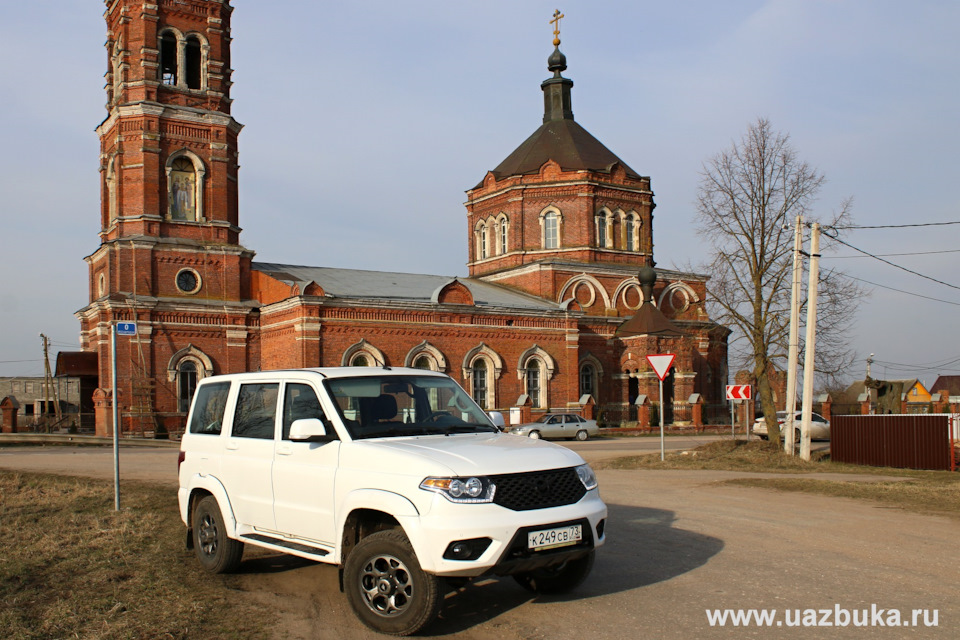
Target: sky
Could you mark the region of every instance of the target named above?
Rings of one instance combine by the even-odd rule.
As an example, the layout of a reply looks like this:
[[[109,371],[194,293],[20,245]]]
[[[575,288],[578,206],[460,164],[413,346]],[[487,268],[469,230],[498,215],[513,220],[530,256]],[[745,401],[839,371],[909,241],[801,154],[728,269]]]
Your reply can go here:
[[[239,139],[241,240],[262,262],[466,276],[466,193],[540,125],[555,5],[536,0],[345,2],[235,0],[232,28],[233,115],[244,127]],[[704,261],[706,248],[695,234],[695,198],[704,161],[733,144],[759,116],[770,120],[774,129],[788,134],[798,155],[828,178],[814,209],[826,219],[849,197],[857,225],[897,225],[960,221],[960,72],[960,4],[952,0],[768,0],[660,2],[567,0],[561,32],[576,120],[641,175],[650,175],[657,205],[654,223],[655,258],[661,267],[677,268]],[[4,3],[0,105],[0,221],[0,375],[43,375],[41,332],[50,337],[53,353],[79,348],[77,311],[89,302],[86,257],[99,245],[99,146],[95,129],[106,116],[104,3]],[[824,244],[823,268],[837,267],[876,286],[861,306],[849,340],[861,356],[850,379],[863,376],[864,358],[874,352],[874,377],[919,378],[930,386],[939,374],[960,375],[960,252],[960,224],[925,227],[850,231],[847,242],[941,283]]]

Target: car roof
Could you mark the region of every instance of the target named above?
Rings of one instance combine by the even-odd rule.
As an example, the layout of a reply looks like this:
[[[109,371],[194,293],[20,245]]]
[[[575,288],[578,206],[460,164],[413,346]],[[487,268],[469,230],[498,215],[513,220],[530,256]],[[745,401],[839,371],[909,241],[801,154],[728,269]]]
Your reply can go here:
[[[316,368],[282,369],[253,372],[247,372],[209,376],[200,381],[200,383],[209,383],[213,381],[242,380],[247,381],[310,377],[318,375],[322,378],[371,377],[394,376],[407,376],[411,375],[447,378],[446,374],[430,370],[402,367],[320,367]]]

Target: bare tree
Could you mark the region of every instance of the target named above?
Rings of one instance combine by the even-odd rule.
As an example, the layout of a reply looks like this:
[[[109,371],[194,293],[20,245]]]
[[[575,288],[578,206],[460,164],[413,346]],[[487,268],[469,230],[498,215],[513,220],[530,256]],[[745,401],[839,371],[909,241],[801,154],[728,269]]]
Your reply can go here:
[[[780,434],[770,377],[775,365],[784,370],[788,345],[795,218],[801,214],[806,221],[825,177],[798,157],[786,134],[773,131],[769,121],[762,118],[751,124],[742,139],[704,163],[697,198],[698,234],[711,245],[710,262],[703,268],[709,276],[708,299],[714,319],[732,329],[731,356],[739,366],[745,366],[753,373],[771,441],[777,442]],[[817,370],[828,378],[836,376],[850,365],[855,355],[847,338],[855,310],[864,290],[840,272],[827,270],[820,273],[817,330]],[[834,225],[849,217],[850,201],[846,200],[830,220],[821,224]]]

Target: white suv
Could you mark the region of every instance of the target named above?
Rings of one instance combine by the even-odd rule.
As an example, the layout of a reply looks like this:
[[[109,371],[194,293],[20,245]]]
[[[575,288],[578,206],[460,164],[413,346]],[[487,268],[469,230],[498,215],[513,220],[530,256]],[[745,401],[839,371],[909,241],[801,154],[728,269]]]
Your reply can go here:
[[[245,543],[340,566],[342,587],[359,619],[374,630],[399,635],[413,634],[435,618],[443,601],[442,579],[511,574],[522,586],[539,593],[560,593],[578,586],[592,570],[595,548],[603,544],[607,508],[600,498],[594,473],[578,454],[558,445],[500,433],[480,407],[447,375],[418,369],[350,367],[276,371],[216,376],[202,380],[196,390],[181,447],[179,471],[179,508],[188,530],[187,542],[207,570],[219,573],[237,569]]]

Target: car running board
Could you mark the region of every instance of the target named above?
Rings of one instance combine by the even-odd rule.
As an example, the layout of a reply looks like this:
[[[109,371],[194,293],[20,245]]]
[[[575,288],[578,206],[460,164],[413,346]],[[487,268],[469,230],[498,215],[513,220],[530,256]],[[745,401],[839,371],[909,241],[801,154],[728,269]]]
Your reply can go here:
[[[288,540],[254,533],[240,535],[240,540],[248,540],[255,543],[267,544],[276,547],[281,547],[293,551],[320,557],[328,555],[328,550],[323,549]]]

